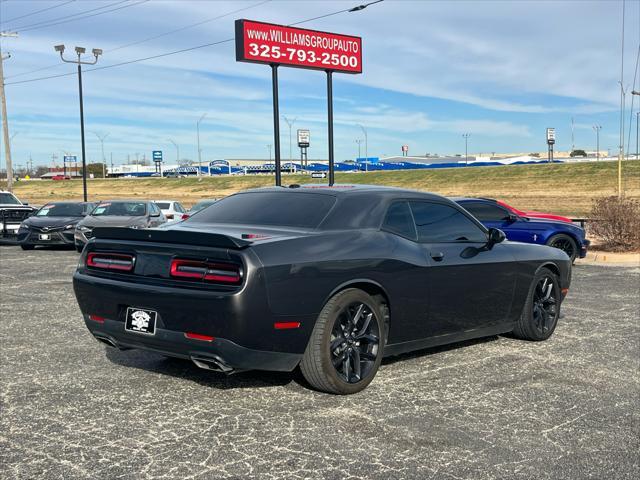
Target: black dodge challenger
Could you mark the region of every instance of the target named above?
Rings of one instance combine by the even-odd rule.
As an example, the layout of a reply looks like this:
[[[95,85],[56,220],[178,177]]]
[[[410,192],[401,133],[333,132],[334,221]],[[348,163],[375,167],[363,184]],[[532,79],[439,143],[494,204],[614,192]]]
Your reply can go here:
[[[249,369],[290,371],[299,366],[306,379],[315,389],[338,394],[356,393],[373,380],[383,357],[472,338],[507,333],[529,340],[546,340],[554,332],[571,279],[571,261],[563,251],[551,247],[505,241],[502,231],[486,228],[458,204],[437,195],[385,187],[355,186],[291,186],[244,191],[221,200],[183,222],[155,229],[97,228],[84,251],[74,278],[74,290],[87,326],[96,339],[116,349],[140,348],[190,360],[202,368],[228,373]]]

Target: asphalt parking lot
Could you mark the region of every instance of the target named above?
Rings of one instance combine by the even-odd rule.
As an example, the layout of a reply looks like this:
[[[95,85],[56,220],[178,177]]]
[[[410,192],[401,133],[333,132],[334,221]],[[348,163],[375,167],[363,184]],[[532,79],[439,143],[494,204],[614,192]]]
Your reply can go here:
[[[199,369],[190,363],[144,352],[107,350],[86,331],[72,292],[71,277],[77,261],[76,252],[55,250],[22,251],[16,247],[0,247],[0,363],[1,379],[0,478],[242,478],[333,479],[468,478],[479,479],[638,478],[640,474],[640,268],[581,266],[574,269],[574,284],[564,307],[565,315],[551,341],[533,344],[504,337],[495,337],[386,360],[370,388],[357,395],[342,398],[307,390],[298,375],[247,372],[228,377]]]

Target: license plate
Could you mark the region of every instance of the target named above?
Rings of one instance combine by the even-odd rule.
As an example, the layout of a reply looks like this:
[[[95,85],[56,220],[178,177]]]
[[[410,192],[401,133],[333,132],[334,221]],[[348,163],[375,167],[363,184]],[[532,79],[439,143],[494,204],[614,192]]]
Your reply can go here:
[[[155,327],[157,315],[157,312],[151,310],[138,308],[128,307],[126,313],[125,330],[133,332],[151,335],[155,335]]]
[[[50,240],[50,238],[51,238],[49,234],[40,234],[39,236],[39,240]]]

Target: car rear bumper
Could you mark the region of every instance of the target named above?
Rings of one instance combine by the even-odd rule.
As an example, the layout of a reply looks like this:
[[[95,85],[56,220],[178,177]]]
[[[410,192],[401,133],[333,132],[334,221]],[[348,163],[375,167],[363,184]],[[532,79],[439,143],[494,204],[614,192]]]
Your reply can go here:
[[[124,322],[116,320],[105,319],[99,322],[91,319],[85,313],[84,318],[87,327],[96,339],[112,347],[123,349],[140,349],[160,353],[164,355],[191,360],[199,367],[226,373],[242,370],[291,371],[299,364],[303,354],[257,350],[244,347],[224,338],[214,338],[210,340],[188,339],[184,332],[179,332],[157,328],[154,335],[129,332],[124,329]]]
[[[584,239],[581,244],[580,247],[579,258],[585,258],[587,254],[588,248],[590,245],[590,240]]]

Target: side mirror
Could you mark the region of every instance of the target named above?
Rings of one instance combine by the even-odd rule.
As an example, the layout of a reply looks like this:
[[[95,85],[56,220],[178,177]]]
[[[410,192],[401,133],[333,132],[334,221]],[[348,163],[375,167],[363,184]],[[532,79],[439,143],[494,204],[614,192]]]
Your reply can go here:
[[[160,214],[158,213],[152,213],[151,212],[150,217],[160,217]]]
[[[487,248],[490,249],[496,244],[503,242],[507,238],[502,230],[495,228],[490,228],[488,234]]]
[[[508,215],[507,220],[507,221],[511,223],[515,222],[519,219],[518,215],[512,213]]]

